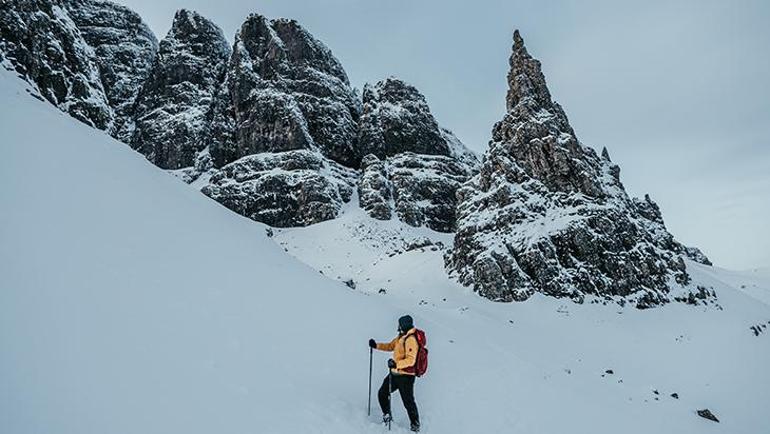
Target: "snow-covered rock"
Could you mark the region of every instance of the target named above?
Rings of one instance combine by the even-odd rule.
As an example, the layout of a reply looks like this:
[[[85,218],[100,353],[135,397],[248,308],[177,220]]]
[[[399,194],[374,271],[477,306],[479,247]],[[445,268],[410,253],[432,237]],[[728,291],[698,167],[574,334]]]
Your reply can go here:
[[[468,167],[477,172],[480,164],[479,157],[476,153],[467,147],[455,136],[453,132],[445,128],[441,127],[440,128],[442,136],[446,142],[449,150],[449,156]]]
[[[230,47],[219,27],[195,12],[182,9],[176,13],[171,29],[162,41],[150,76],[145,82],[137,100],[135,112],[136,125],[130,144],[155,164],[165,169],[177,169],[193,166],[197,153],[207,146],[205,135],[208,131],[213,96],[223,77],[230,52]]]
[[[15,0],[0,2],[0,57],[10,61],[17,72],[35,86],[40,95],[58,108],[90,126],[100,129],[110,129],[113,122],[113,113],[104,89],[97,64],[97,58],[92,48],[87,44],[83,34],[66,10],[67,0]]]
[[[699,248],[685,246],[678,242],[667,230],[659,206],[646,194],[643,199],[635,198],[632,199],[633,203],[638,214],[645,219],[639,219],[639,223],[645,226],[645,230],[652,235],[654,242],[660,247],[666,250],[672,251],[685,256],[694,261],[707,265],[713,265],[707,257]],[[609,159],[605,148],[602,156]]]
[[[126,7],[106,0],[66,0],[65,4],[69,14],[88,44],[93,49],[107,99],[114,112],[114,122],[109,132],[114,137],[124,142],[128,142],[131,136],[133,115],[133,106],[140,88],[149,75],[159,45],[154,34],[137,13]]]
[[[357,167],[361,157],[355,146],[357,130],[356,123],[360,110],[360,104],[341,65],[328,48],[316,39],[294,21],[282,19],[269,20],[260,15],[254,14],[248,17],[237,34],[225,82],[217,96],[211,130],[210,151],[214,164],[219,167],[245,156],[262,152],[279,152],[300,149],[318,150],[328,158],[350,167]]]
[[[451,232],[455,229],[456,189],[471,176],[478,163],[476,156],[461,143],[449,130],[441,128],[433,116],[423,95],[414,87],[392,76],[373,85],[366,84],[363,94],[363,112],[360,123],[358,144],[365,156],[361,164],[362,175],[358,187],[360,206],[376,219],[387,220],[395,213],[399,219],[412,226],[427,226],[436,231]]]
[[[359,137],[359,146],[364,155],[373,154],[382,159],[403,152],[413,152],[419,154],[442,155],[450,155],[450,149],[447,140],[432,114],[424,97],[416,88],[396,78],[390,77],[373,85],[366,84],[363,91],[363,113],[360,120]]]
[[[359,206],[363,209],[372,217],[379,220],[388,220],[392,218],[393,211],[392,194],[392,187],[389,181],[388,165],[373,154],[369,154],[362,159],[361,166],[361,176],[358,181]]]
[[[11,61],[17,72],[36,85],[41,96],[72,116],[93,127],[107,131],[116,138],[126,141],[132,122],[132,109],[138,90],[148,75],[157,47],[155,36],[136,13],[129,9],[111,2],[100,0],[16,0],[1,3],[0,8],[0,55]]]
[[[455,228],[456,220],[455,213],[457,202],[455,191],[473,174],[473,167],[451,157],[439,155],[423,155],[410,152],[403,152],[382,161],[373,154],[366,155],[361,164],[362,174],[358,184],[359,200],[360,206],[376,219],[387,220],[394,214],[402,221],[412,226],[426,226],[438,232],[452,232]]]
[[[253,219],[280,226],[308,224],[336,217],[340,203],[350,195],[334,193],[339,180],[321,168],[341,165],[366,171],[358,186],[362,205],[377,218],[385,219],[395,215],[408,224],[448,232],[455,228],[455,190],[471,175],[478,159],[449,130],[439,127],[421,93],[401,80],[390,78],[365,88],[363,105],[350,85],[343,67],[329,49],[293,20],[269,20],[257,14],[249,16],[237,34],[232,51],[218,26],[194,12],[179,10],[169,32],[160,44],[135,12],[104,0],[50,0],[48,16],[32,1],[3,10],[4,31],[10,36],[4,46],[22,72],[42,69],[31,64],[45,58],[24,52],[23,34],[43,42],[26,44],[39,51],[44,43],[61,48],[58,56],[77,65],[56,67],[55,76],[66,81],[79,80],[82,75],[91,82],[86,86],[69,84],[64,89],[79,91],[62,101],[57,92],[43,92],[48,99],[99,129],[105,129],[146,156],[150,161],[201,189],[230,208]],[[275,163],[279,154],[282,166],[302,167],[302,176],[266,176],[261,165]],[[259,173],[248,179],[249,187],[240,184],[245,179],[232,180],[233,171]],[[39,81],[42,92],[52,88],[46,75],[36,72],[31,79]],[[52,22],[48,33],[27,25],[45,19]],[[307,213],[301,203],[326,204],[319,210]],[[250,198],[245,192],[258,183],[260,190]],[[293,188],[300,184],[305,194],[298,199]],[[361,166],[361,157],[370,154],[374,159]],[[382,157],[382,171],[371,165]],[[63,32],[69,45],[56,41]],[[286,205],[286,209],[276,215],[275,206]],[[381,183],[376,189],[369,181]]]
[[[344,203],[350,201],[355,181],[355,172],[325,158],[317,152],[308,150],[295,150],[275,153],[260,153],[247,156],[225,166],[212,174],[208,184],[202,187],[202,192],[237,213],[257,221],[278,227],[303,226],[335,218]]]
[[[452,251],[447,256],[446,266],[450,273],[485,297],[500,301],[525,300],[535,292],[582,301],[589,295],[618,299],[621,303],[631,301],[641,308],[662,304],[676,298],[689,300],[690,280],[682,255],[688,253],[666,230],[656,205],[651,200],[630,200],[619,178],[620,169],[611,162],[606,151],[603,158],[579,142],[561,107],[551,99],[539,62],[529,55],[517,30],[514,35],[506,116],[494,126],[493,137],[478,174],[458,190],[458,228]],[[698,298],[711,298],[711,294],[696,288]]]
[[[355,171],[362,157],[355,146],[360,104],[341,65],[328,48],[316,39],[294,21],[282,19],[270,20],[254,13],[248,17],[237,34],[223,83],[214,98],[208,137],[208,151],[212,165],[207,182],[200,182],[203,192],[241,215],[275,226],[303,226],[334,218],[338,215],[342,204],[350,200],[355,184]],[[200,169],[182,174],[194,180]]]

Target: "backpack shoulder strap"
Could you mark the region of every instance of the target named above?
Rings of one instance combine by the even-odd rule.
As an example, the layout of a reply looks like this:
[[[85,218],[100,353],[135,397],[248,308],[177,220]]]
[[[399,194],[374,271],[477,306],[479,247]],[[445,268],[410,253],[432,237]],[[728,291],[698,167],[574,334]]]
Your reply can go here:
[[[418,348],[418,353],[422,346],[416,332],[412,334],[407,336],[407,338],[410,337],[410,336],[415,338]],[[406,342],[406,339],[403,341]]]

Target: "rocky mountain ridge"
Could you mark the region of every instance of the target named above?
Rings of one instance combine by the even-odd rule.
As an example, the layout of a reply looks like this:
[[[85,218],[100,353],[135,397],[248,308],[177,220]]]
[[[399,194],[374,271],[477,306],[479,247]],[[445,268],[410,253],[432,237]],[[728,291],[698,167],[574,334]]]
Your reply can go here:
[[[354,199],[371,217],[381,220],[397,219],[409,225],[457,235],[446,257],[447,272],[485,297],[498,301],[524,300],[536,292],[583,301],[588,295],[649,308],[673,300],[707,302],[714,298],[705,290],[690,291],[683,256],[708,264],[701,251],[680,245],[666,229],[658,206],[649,198],[629,199],[606,149],[599,155],[579,142],[561,107],[552,100],[538,61],[528,54],[519,33],[515,33],[505,117],[493,128],[493,139],[482,161],[436,121],[422,93],[394,76],[365,87],[361,96],[351,87],[346,72],[331,50],[293,20],[248,16],[230,45],[217,25],[193,11],[178,10],[169,33],[159,42],[135,12],[105,0],[21,0],[0,5],[0,58],[10,62],[19,75],[35,85],[42,97],[82,122],[105,131],[237,213],[276,227],[305,226],[338,217],[344,205]]]
[[[620,181],[620,168],[612,163],[606,148],[600,155],[579,142],[561,106],[552,100],[539,61],[531,58],[517,30],[514,40],[508,77],[507,114],[494,127],[489,149],[485,155],[479,172],[458,191],[458,228],[453,247],[446,257],[447,269],[462,282],[490,299],[505,301],[526,299],[536,292],[582,301],[587,297],[630,301],[641,308],[663,304],[679,298],[690,299],[689,289],[677,294],[690,280],[682,256],[709,263],[699,250],[682,247],[666,230],[658,207],[647,195],[644,200],[630,199]],[[698,288],[693,296],[703,300],[712,300],[712,292]]]

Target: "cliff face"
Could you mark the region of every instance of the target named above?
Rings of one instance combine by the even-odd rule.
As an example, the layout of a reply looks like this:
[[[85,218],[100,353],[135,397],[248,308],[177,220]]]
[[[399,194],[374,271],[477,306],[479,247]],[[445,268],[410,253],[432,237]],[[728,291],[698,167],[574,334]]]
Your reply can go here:
[[[11,62],[19,74],[35,85],[45,99],[84,123],[107,132],[122,141],[127,141],[133,122],[133,106],[138,90],[148,75],[157,47],[157,42],[153,34],[136,13],[126,8],[107,1],[95,0],[20,0],[1,3],[0,8],[0,54]]]
[[[87,44],[83,34],[66,10],[67,1],[62,0],[20,0],[1,3],[0,8],[0,56],[9,61],[20,75],[35,85],[41,96],[57,107],[79,120],[98,129],[110,129],[113,124],[113,110],[110,106],[100,75],[96,55],[91,47]]]
[[[620,297],[642,307],[657,305],[688,295],[677,293],[676,287],[684,288],[689,279],[681,254],[706,262],[705,257],[683,247],[666,231],[657,206],[648,197],[643,201],[629,199],[619,178],[620,169],[612,163],[606,149],[602,158],[579,142],[561,107],[551,99],[539,62],[530,56],[516,31],[508,76],[507,113],[493,128],[493,137],[478,174],[458,190],[458,227],[453,250],[447,255],[446,268],[461,281],[489,299],[505,301],[526,299],[535,292],[582,301],[587,296],[610,298]],[[701,291],[696,296],[707,299],[711,295]]]
[[[105,0],[65,0],[67,12],[80,31],[84,40],[93,50],[107,100],[114,113],[114,122],[108,132],[120,141],[129,142],[132,133],[134,116],[133,107],[139,90],[149,75],[158,47],[158,42],[153,33],[137,13],[123,6]]]
[[[345,71],[330,50],[295,22],[287,20],[271,20],[252,14],[238,32],[224,82],[215,96],[210,127],[209,150],[214,168],[222,168],[203,191],[233,209],[241,210],[252,218],[279,226],[304,225],[336,217],[342,203],[351,199],[349,194],[328,186],[338,185],[337,178],[329,175],[328,167],[359,169],[365,171],[357,183],[361,204],[374,218],[389,219],[393,214],[410,225],[425,226],[442,231],[451,231],[455,224],[455,191],[470,175],[476,159],[448,130],[441,129],[433,117],[423,96],[412,86],[393,78],[366,87],[362,103],[351,89]],[[275,177],[251,164],[242,164],[244,159],[267,162],[282,161],[280,167],[293,166],[292,174]],[[323,211],[308,213],[300,210],[314,202]],[[385,160],[381,164],[388,169],[371,171],[379,156]],[[252,202],[243,191],[254,191],[256,182],[259,187]],[[303,191],[318,189],[313,195],[295,193],[301,184]],[[275,210],[287,206],[284,212],[259,212],[256,208]],[[249,170],[253,173],[248,176],[232,176]],[[266,160],[255,157],[263,154],[272,156]],[[306,165],[311,160],[322,163]]]
[[[150,75],[143,85],[136,104],[135,113],[136,126],[130,141],[131,146],[143,154],[157,166],[168,169],[178,169],[192,166],[198,153],[207,146],[206,137],[210,120],[213,98],[223,78],[230,53],[230,47],[220,28],[210,21],[193,11],[181,10],[176,13],[171,30],[162,41]]]
[[[261,152],[277,152],[300,149],[316,150],[332,160],[349,167],[356,167],[361,158],[355,146],[360,104],[351,87],[342,66],[329,49],[292,20],[269,20],[259,15],[252,15],[245,22],[237,34],[224,85],[217,98],[211,133],[211,154],[214,164],[219,167],[245,156]]]
[[[351,199],[356,168],[361,158],[355,146],[360,104],[341,65],[328,48],[292,20],[269,20],[259,15],[250,15],[236,34],[232,52],[225,66],[224,79],[215,92],[206,130],[207,153],[202,153],[204,165],[184,173],[192,181],[208,170],[205,182],[200,182],[203,192],[233,210],[252,219],[278,227],[306,225],[337,217],[343,203]]]
[[[411,226],[426,226],[438,232],[454,232],[456,225],[456,191],[473,173],[473,167],[451,157],[416,154],[412,152],[403,152],[382,160],[371,154],[364,158],[362,165],[362,174],[358,182],[359,205],[375,219],[388,220],[394,216]]]
[[[393,216],[412,226],[426,226],[439,232],[451,232],[455,229],[456,191],[473,173],[478,162],[475,155],[466,148],[450,131],[441,128],[433,116],[423,95],[414,87],[396,78],[389,78],[372,85],[366,85],[363,94],[363,114],[360,119],[358,144],[365,156],[361,165],[362,174],[358,187],[360,205],[374,218],[388,220]]]
[[[209,181],[202,189],[203,193],[243,216],[278,227],[304,226],[337,217],[343,204],[350,201],[356,176],[355,172],[323,157],[319,153],[308,150],[295,150],[276,153],[260,153],[247,156],[225,166],[220,170],[214,172]]]
[[[404,152],[412,152],[417,154],[440,155],[448,156],[450,152],[449,146],[444,138],[437,122],[431,113],[424,97],[415,87],[395,78],[389,78],[372,85],[365,85],[363,93],[363,114],[360,122],[359,137],[359,146],[363,155],[372,154],[382,159]]]

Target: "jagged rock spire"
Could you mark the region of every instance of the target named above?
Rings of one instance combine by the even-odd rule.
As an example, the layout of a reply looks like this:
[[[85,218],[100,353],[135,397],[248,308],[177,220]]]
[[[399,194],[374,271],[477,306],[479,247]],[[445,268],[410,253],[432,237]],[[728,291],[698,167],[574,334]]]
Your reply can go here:
[[[529,55],[520,34],[516,30],[508,75],[507,113],[494,127],[489,149],[484,157],[479,174],[468,181],[457,192],[457,230],[452,251],[446,257],[447,268],[462,284],[469,285],[485,297],[501,301],[524,300],[535,292],[582,301],[589,295],[635,303],[641,309],[675,300],[710,299],[713,294],[688,286],[689,278],[682,256],[707,262],[703,255],[678,243],[665,228],[659,209],[649,197],[639,201],[630,199],[619,180],[619,168],[611,162],[606,149],[601,156],[579,142],[562,108],[552,100],[539,62]]]
[[[518,104],[523,98],[531,98],[532,102],[540,106],[550,106],[552,103],[550,93],[547,87],[544,75],[541,70],[541,65],[539,61],[531,57],[518,30],[515,30],[513,38],[514,42],[511,56],[509,61],[511,68],[508,74],[509,89],[507,95],[506,101],[508,110],[510,110]]]
[[[601,152],[602,158],[608,162],[611,162],[611,159],[608,151],[606,147],[603,147]]]
[[[539,61],[530,56],[518,31],[516,30],[510,63],[511,68],[508,74],[509,89],[506,98],[507,112],[503,119],[494,126],[492,138],[494,143],[506,144],[498,151],[508,153],[528,175],[538,180],[554,191],[579,191],[589,196],[596,197],[605,197],[607,193],[598,180],[601,169],[601,161],[592,149],[581,146],[561,106],[552,101]]]

